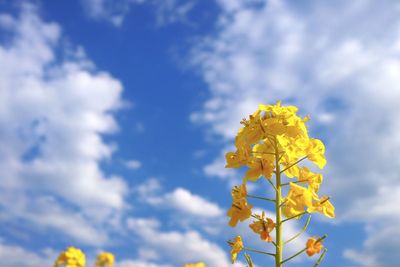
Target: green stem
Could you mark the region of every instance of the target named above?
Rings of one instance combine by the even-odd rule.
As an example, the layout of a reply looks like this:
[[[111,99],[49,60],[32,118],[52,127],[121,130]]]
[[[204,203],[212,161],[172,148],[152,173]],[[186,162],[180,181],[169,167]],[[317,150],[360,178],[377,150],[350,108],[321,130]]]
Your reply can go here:
[[[275,159],[276,173],[275,171],[276,177],[276,200],[275,204],[276,212],[276,224],[275,228],[276,232],[276,245],[275,262],[275,266],[277,267],[281,267],[282,255],[283,248],[282,245],[282,237],[281,210],[280,206],[281,202],[281,175],[278,150],[276,138],[275,141]]]
[[[267,255],[272,256],[276,257],[275,256],[275,254],[262,251],[248,248],[244,247],[246,248],[243,248],[243,250],[248,251],[254,252]]]
[[[285,168],[281,171],[280,172],[282,173],[290,168],[294,166],[300,162],[307,158],[307,156],[304,157],[298,160],[294,163]]]
[[[283,220],[282,221],[281,223],[283,223],[294,218],[299,217],[307,213],[307,211],[305,211],[297,215],[293,216],[290,217]]]
[[[300,232],[291,238],[285,241],[284,244],[286,244],[290,242],[295,239],[303,233],[305,232],[310,222],[311,218],[311,214],[310,214],[305,224]]]
[[[274,189],[276,192],[277,190],[276,186],[272,183],[270,179],[266,178],[266,179],[271,185]]]
[[[286,259],[281,262],[281,264],[282,264],[290,260],[303,253],[307,250],[307,247],[306,247],[295,254]],[[324,235],[324,236],[316,240],[316,243],[321,241],[327,237],[327,235]]]
[[[286,186],[290,184],[291,183],[300,183],[309,181],[307,180],[299,180],[297,181],[290,182],[286,183],[283,183],[282,186]]]
[[[275,202],[275,200],[273,199],[262,197],[250,195],[247,195],[247,197],[251,198],[264,200],[272,202]]]
[[[249,266],[247,267],[254,267],[253,263],[251,259],[250,255],[249,255],[246,253],[244,253],[244,255]]]
[[[327,250],[325,247],[323,252],[313,267],[317,267],[322,261],[327,251]]]

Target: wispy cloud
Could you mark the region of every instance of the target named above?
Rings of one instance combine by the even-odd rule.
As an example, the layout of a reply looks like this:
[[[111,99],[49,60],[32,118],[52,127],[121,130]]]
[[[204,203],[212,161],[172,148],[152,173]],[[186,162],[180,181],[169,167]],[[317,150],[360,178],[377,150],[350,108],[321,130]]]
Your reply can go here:
[[[134,159],[126,161],[125,162],[125,166],[130,169],[135,170],[136,170],[142,167],[142,163],[140,161],[136,160],[132,160]]]
[[[194,194],[187,189],[179,187],[170,192],[163,192],[163,189],[159,181],[155,178],[151,178],[144,183],[140,185],[135,189],[139,194],[141,200],[157,208],[167,208],[172,209],[176,212],[184,213],[184,217],[189,215],[198,219],[205,218],[209,218],[221,216],[223,213],[222,209],[216,204],[206,199],[199,195]]]
[[[232,266],[230,262],[228,261],[226,253],[217,245],[203,238],[199,232],[195,231],[188,231],[184,232],[174,231],[165,231],[161,230],[161,223],[155,219],[138,218],[134,219],[128,219],[127,224],[130,229],[143,240],[142,246],[147,248],[150,250],[156,250],[160,256],[169,260],[177,265],[182,265],[188,262],[195,262],[202,261],[211,266],[216,266],[225,267]]]
[[[168,0],[80,0],[88,16],[96,20],[101,20],[109,22],[115,26],[118,27],[122,25],[126,17],[129,13],[131,9],[140,6],[147,6],[151,7],[155,14],[156,23],[159,25],[163,25],[176,22],[181,22],[186,20],[188,14],[194,6],[196,1],[192,0],[190,1]]]
[[[121,107],[122,84],[107,73],[96,70],[94,64],[87,59],[82,51],[68,51],[60,44],[61,29],[58,24],[43,21],[38,15],[35,6],[24,4],[18,17],[0,14],[0,29],[10,37],[6,43],[0,45],[1,88],[0,93],[1,104],[0,113],[0,141],[2,145],[0,152],[0,173],[2,180],[0,187],[0,207],[6,220],[26,220],[33,227],[46,227],[57,230],[85,243],[104,242],[107,238],[106,232],[101,233],[94,227],[95,223],[105,223],[125,208],[124,198],[129,190],[121,177],[105,175],[100,166],[100,162],[111,157],[115,147],[103,141],[102,134],[114,132],[119,129],[112,113]],[[68,55],[64,61],[58,58],[57,53]],[[13,202],[12,208],[8,207]]]

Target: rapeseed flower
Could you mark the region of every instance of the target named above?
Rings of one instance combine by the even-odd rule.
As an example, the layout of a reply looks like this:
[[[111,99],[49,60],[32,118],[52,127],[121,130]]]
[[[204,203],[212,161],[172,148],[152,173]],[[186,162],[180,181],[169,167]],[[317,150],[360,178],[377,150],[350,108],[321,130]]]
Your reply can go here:
[[[62,252],[57,259],[54,266],[57,267],[63,266],[68,267],[85,267],[85,256],[83,252],[81,250],[74,247],[68,247],[67,250]]]
[[[306,244],[306,252],[308,256],[312,256],[317,253],[321,253],[320,252],[322,249],[323,248],[322,241],[315,237],[310,237],[312,238],[309,238]]]
[[[237,256],[237,255],[244,247],[241,236],[236,236],[234,240],[232,241],[228,241],[228,243],[231,247],[232,248],[230,253],[231,255],[231,260],[232,264],[235,263]]]
[[[115,258],[113,254],[108,252],[102,252],[97,256],[96,263],[96,267],[112,267],[114,264]]]

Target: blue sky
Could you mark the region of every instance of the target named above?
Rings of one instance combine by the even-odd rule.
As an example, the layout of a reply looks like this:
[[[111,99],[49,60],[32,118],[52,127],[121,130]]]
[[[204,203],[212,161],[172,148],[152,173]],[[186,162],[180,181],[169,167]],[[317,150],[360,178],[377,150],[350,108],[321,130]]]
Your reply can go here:
[[[60,251],[71,245],[84,249],[90,267],[97,252],[108,249],[117,256],[117,267],[181,266],[187,262],[205,261],[211,267],[230,266],[227,240],[241,233],[249,247],[266,247],[249,231],[246,222],[234,229],[228,227],[225,214],[230,205],[230,187],[241,182],[242,172],[224,168],[224,153],[230,150],[241,119],[255,110],[259,103],[273,103],[278,100],[299,106],[301,115],[311,114],[310,134],[326,142],[328,165],[322,172],[325,178],[321,191],[331,196],[338,217],[333,221],[315,215],[307,235],[330,235],[325,243],[329,250],[322,266],[370,267],[374,266],[393,267],[398,262],[400,210],[400,161],[397,155],[400,148],[399,129],[400,77],[400,5],[395,1],[311,1],[217,0],[213,1],[141,0],[7,1],[0,2],[0,236],[0,265],[7,267],[51,266]],[[288,249],[289,255],[304,246],[306,234]],[[269,193],[268,184],[262,183],[251,189],[256,194]],[[288,236],[302,227],[302,222],[292,222],[286,230]],[[302,257],[291,266],[312,266],[312,260]],[[264,257],[254,256],[258,267],[272,262]],[[236,266],[245,266],[240,256]],[[254,202],[258,209],[265,203]]]

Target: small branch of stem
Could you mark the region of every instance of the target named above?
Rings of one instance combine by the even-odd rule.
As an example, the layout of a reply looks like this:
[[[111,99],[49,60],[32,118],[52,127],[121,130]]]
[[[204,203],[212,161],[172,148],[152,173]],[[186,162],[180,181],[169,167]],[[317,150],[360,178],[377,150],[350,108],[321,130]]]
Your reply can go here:
[[[297,181],[285,183],[282,184],[282,186],[286,186],[290,184],[291,183],[299,183],[306,182],[309,180],[299,180]]]
[[[262,197],[250,195],[247,195],[247,197],[251,198],[264,200],[272,202],[276,203],[275,202],[275,200],[273,199]]]
[[[281,264],[282,264],[290,260],[303,253],[308,249],[306,248],[305,248],[301,250],[288,258],[282,261]],[[315,241],[317,243],[321,241],[327,237],[327,235],[324,235],[324,236],[320,238]]]
[[[303,160],[307,158],[307,156],[306,156],[302,158],[296,161],[296,162],[292,164],[280,171],[282,173],[287,170],[294,166]]]
[[[270,179],[266,178],[266,179],[271,185],[276,192],[277,190],[276,186],[272,183]]]
[[[322,253],[317,261],[314,265],[313,267],[317,267],[322,261],[327,251],[327,250],[325,247],[323,252],[324,253]]]
[[[244,255],[249,266],[250,267],[254,267],[253,263],[250,257],[251,256],[246,253],[244,253]]]
[[[281,207],[288,201],[286,199],[278,206]]]
[[[299,217],[309,212],[305,211],[301,213],[294,216],[292,216],[281,221],[281,223],[285,223],[283,222],[290,220],[294,218]]]
[[[311,218],[311,214],[310,214],[305,224],[300,232],[291,238],[284,242],[284,244],[286,244],[294,240],[295,239],[303,233],[305,232],[310,222]]]
[[[267,255],[272,256],[276,257],[275,256],[275,254],[262,251],[248,248],[247,249],[246,247],[242,249],[244,250],[253,252]]]

